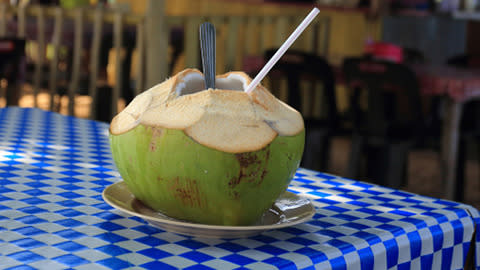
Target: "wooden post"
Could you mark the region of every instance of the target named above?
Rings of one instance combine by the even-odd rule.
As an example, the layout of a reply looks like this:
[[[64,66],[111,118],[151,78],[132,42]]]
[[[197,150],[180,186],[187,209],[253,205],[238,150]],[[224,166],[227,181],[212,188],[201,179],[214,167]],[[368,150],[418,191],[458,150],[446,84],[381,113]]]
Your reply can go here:
[[[145,77],[144,72],[145,74],[145,24],[143,20],[137,24],[136,44],[137,58],[138,59],[135,73],[136,71],[136,76],[135,95],[139,94],[145,90]]]
[[[276,34],[274,38],[274,43],[276,48],[280,47],[288,37],[288,20],[285,16],[281,16],[276,18],[276,23],[275,32]]]
[[[37,19],[37,33],[38,39],[37,46],[37,54],[38,58],[35,66],[34,81],[33,94],[34,92],[34,107],[38,107],[37,97],[40,90],[43,79],[43,66],[45,58],[45,48],[46,44],[45,31],[45,11],[44,7],[39,7],[39,11]]]
[[[260,27],[260,56],[264,56],[265,51],[272,48],[271,27],[273,22],[273,18],[271,16],[267,16],[267,17],[262,18],[262,23]]]
[[[26,6],[24,5],[20,5],[18,11],[18,22],[17,37],[23,39],[25,38],[26,28]]]
[[[328,56],[329,51],[330,33],[331,21],[330,17],[322,19],[324,20],[323,25],[324,29],[323,30],[323,41],[321,54],[326,57]]]
[[[113,88],[112,98],[111,103],[112,101],[111,110],[111,115],[110,120],[118,113],[118,102],[120,98],[121,94],[122,87],[127,87],[122,85],[122,80],[123,80],[122,76],[130,76],[127,74],[123,74],[122,68],[122,64],[124,59],[122,56],[122,51],[123,29],[123,15],[121,11],[116,11],[114,18],[114,33],[113,40],[115,52],[115,84]]]
[[[149,88],[165,80],[168,75],[168,71],[167,52],[169,36],[166,20],[165,5],[166,0],[149,0],[147,5],[146,20],[146,77],[146,88]]]
[[[50,110],[53,111],[55,103],[55,96],[57,93],[57,83],[58,65],[59,55],[61,43],[63,23],[64,18],[63,9],[60,7],[56,7],[55,10],[54,30],[53,33],[52,42],[54,50],[53,51],[53,57],[50,63],[49,92],[50,90]],[[58,103],[60,104],[60,99]],[[60,109],[60,105],[58,106]]]
[[[238,42],[239,37],[238,33],[241,22],[242,24],[242,19],[238,16],[234,16],[236,17],[231,17],[229,18],[228,27],[229,30],[227,34],[226,49],[225,47],[226,53],[226,58],[225,69],[226,71],[230,71],[235,70],[236,66],[235,63],[237,54]]]
[[[5,3],[0,3],[0,37],[5,37],[7,33],[7,17],[6,13],[7,9],[7,4]]]
[[[99,66],[100,50],[102,34],[103,26],[103,22],[104,12],[102,7],[97,7],[94,13],[93,32],[93,38],[91,46],[90,65],[90,69],[89,94],[92,99],[90,106],[89,119],[95,119],[97,114],[97,85],[98,76],[99,70]]]
[[[75,94],[78,90],[80,78],[81,59],[81,55],[83,43],[83,37],[84,17],[83,10],[80,8],[75,11],[74,26],[74,46],[72,72],[72,76],[70,84],[68,88],[68,115],[74,115],[75,103]]]
[[[246,43],[244,48],[245,50],[243,55],[248,56],[257,55],[258,50],[258,46],[254,43],[258,43],[260,42],[260,38],[258,34],[259,22],[259,18],[255,16],[248,16],[246,20],[246,36],[245,41]]]
[[[199,26],[202,22],[201,18],[195,17],[188,17],[185,26],[184,39],[185,43],[184,47],[185,53],[185,64],[187,68],[193,68],[202,69],[199,57],[199,47],[200,49],[199,40]]]

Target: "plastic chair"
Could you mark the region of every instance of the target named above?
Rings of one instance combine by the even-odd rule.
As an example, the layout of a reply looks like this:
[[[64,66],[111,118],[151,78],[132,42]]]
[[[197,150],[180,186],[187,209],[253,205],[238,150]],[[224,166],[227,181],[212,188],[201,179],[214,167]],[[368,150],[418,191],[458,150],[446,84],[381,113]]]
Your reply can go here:
[[[25,40],[21,39],[11,38],[0,38],[0,78],[6,79],[8,83],[8,87],[6,91],[6,96],[7,106],[13,106],[18,105],[18,102],[21,89],[20,87],[22,78],[25,72]]]
[[[418,82],[415,74],[406,66],[385,61],[365,58],[352,58],[344,60],[343,71],[346,83],[351,91],[350,107],[352,111],[353,131],[352,144],[346,176],[358,179],[366,168],[366,175],[370,181],[386,186],[397,188],[406,184],[408,153],[412,146],[421,140],[424,126]],[[361,166],[364,161],[366,166]]]
[[[338,123],[338,118],[336,102],[334,73],[331,67],[326,60],[321,57],[300,51],[288,50],[270,72],[268,76],[272,83],[272,89],[278,89],[280,78],[286,78],[288,87],[288,104],[302,113],[305,122],[306,136],[305,150],[302,160],[301,166],[307,168],[324,171],[328,168],[328,161],[330,152],[331,138],[335,131]],[[318,82],[322,84],[322,89],[321,108],[324,110],[320,116],[315,116],[313,112],[313,108],[315,104],[314,95],[315,87]],[[303,98],[301,88],[301,81],[307,81],[310,87],[307,98]],[[272,49],[265,52],[265,59],[270,59],[276,51],[276,49]]]

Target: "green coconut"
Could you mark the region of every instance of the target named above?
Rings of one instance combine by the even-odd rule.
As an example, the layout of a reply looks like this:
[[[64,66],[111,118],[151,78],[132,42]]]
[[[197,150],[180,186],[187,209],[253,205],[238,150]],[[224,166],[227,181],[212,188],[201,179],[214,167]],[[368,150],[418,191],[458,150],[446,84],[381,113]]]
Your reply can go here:
[[[303,119],[299,113],[273,96],[261,85],[248,94],[243,91],[252,79],[242,72],[232,72],[217,77],[216,82],[217,89],[204,89],[203,76],[198,70],[188,69],[140,94],[121,112],[113,119],[110,128],[110,142],[114,160],[123,179],[134,196],[148,206],[173,218],[198,223],[224,225],[250,225],[256,222],[262,215],[286,189],[300,163],[304,144],[304,130]]]

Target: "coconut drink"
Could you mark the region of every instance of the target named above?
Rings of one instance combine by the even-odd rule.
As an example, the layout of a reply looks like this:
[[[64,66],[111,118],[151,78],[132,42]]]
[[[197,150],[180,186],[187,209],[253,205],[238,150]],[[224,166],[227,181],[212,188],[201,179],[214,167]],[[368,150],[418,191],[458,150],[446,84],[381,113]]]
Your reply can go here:
[[[121,112],[112,121],[110,127],[110,142],[114,160],[123,179],[136,198],[151,208],[173,218],[198,223],[224,225],[250,225],[256,222],[262,215],[286,189],[300,163],[304,144],[304,124],[300,113],[274,97],[267,89],[259,85],[250,94],[243,91],[251,80],[244,72],[232,72],[216,77],[216,89],[205,89],[203,74],[196,69],[188,69],[140,94]]]
[[[200,26],[201,49],[204,74],[195,69],[188,69],[138,95],[129,105],[112,120],[110,127],[110,143],[114,160],[122,177],[131,193],[147,206],[172,218],[195,223],[237,226],[255,224],[287,188],[299,165],[303,152],[305,137],[304,123],[301,114],[274,96],[259,83],[287,49],[319,12],[315,7],[267,63],[253,80],[243,72],[231,72],[215,77],[215,30],[211,24],[205,23]]]

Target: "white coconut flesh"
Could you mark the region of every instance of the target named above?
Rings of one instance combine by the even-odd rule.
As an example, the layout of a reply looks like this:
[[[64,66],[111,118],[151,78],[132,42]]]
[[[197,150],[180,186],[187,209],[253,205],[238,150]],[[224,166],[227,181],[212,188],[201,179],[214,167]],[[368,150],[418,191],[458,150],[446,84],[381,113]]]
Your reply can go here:
[[[252,80],[244,72],[230,72],[216,77],[216,89],[204,89],[204,78],[202,73],[195,69],[186,69],[175,76],[155,86],[135,97],[129,105],[112,120],[110,127],[110,131],[114,136],[125,133],[139,125],[151,126],[183,130],[187,135],[200,144],[222,151],[232,153],[240,153],[260,150],[273,141],[276,136],[294,136],[304,130],[303,120],[299,112],[277,99],[261,85],[248,94],[243,91]]]

